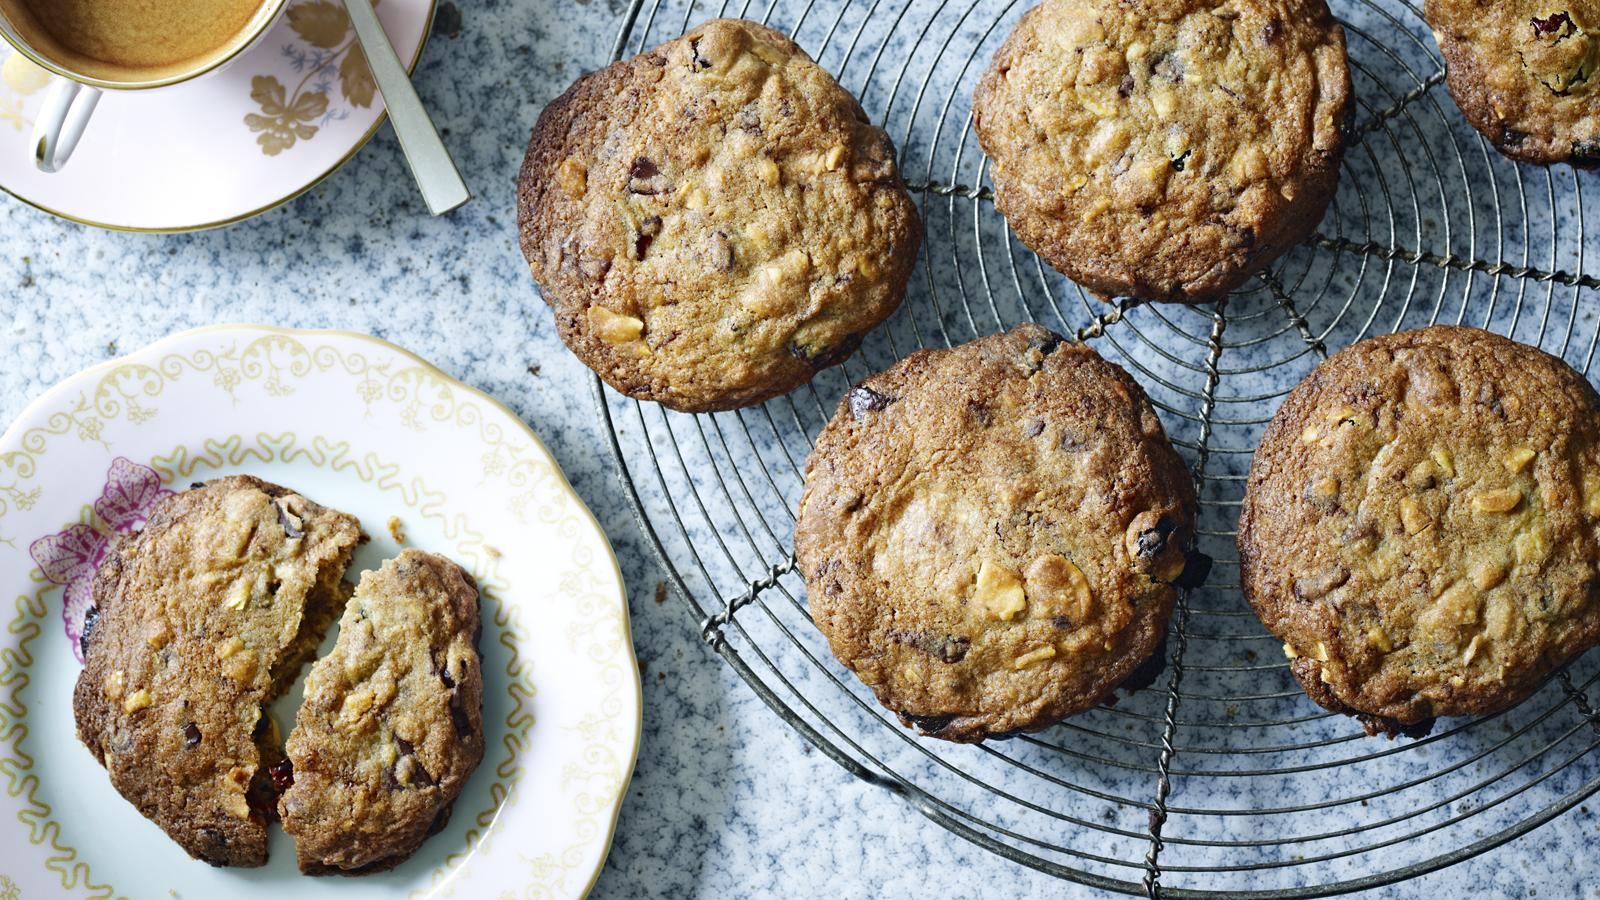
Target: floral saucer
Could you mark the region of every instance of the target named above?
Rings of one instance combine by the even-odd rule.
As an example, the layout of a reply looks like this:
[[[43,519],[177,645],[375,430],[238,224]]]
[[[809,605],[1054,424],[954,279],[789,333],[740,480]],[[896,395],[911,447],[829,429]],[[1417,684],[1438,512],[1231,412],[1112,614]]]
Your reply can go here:
[[[119,230],[170,232],[199,230],[229,224],[266,212],[301,195],[353,157],[384,121],[383,105],[341,0],[291,0],[274,25],[249,51],[218,73],[163,90],[105,93],[76,152],[61,172],[49,175],[35,169],[30,143],[34,120],[43,103],[49,75],[0,42],[0,86],[0,188],[26,203],[74,222]],[[436,0],[387,0],[378,4],[378,13],[402,60],[413,67],[422,54]]]
[[[224,325],[185,333],[70,378],[30,406],[0,439],[0,597],[0,751],[0,900],[42,897],[109,898],[556,898],[584,896],[599,873],[634,764],[640,732],[640,692],[621,577],[605,536],[536,436],[508,409],[393,345],[355,334]],[[114,791],[105,772],[75,737],[71,703],[92,579],[116,534],[138,530],[163,495],[230,472],[254,474],[356,515],[373,540],[356,553],[352,576],[411,546],[448,555],[472,571],[482,590],[486,753],[443,830],[394,871],[354,879],[302,877],[296,869],[291,839],[273,826],[267,867],[221,870],[193,860]],[[298,684],[273,709],[287,728],[302,694]]]

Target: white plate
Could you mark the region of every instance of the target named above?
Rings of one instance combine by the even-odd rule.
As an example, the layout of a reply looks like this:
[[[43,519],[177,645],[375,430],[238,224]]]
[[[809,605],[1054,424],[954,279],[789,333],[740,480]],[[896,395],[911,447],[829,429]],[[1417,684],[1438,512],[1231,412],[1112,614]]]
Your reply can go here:
[[[14,52],[0,67],[0,188],[29,204],[66,219],[105,228],[142,231],[190,231],[230,224],[273,209],[310,189],[355,155],[382,123],[385,113],[340,0],[291,0],[268,31],[250,50],[217,73],[159,91],[106,92],[74,156],[59,174],[43,174],[34,167],[30,142],[33,120],[43,102],[48,74]],[[435,0],[381,0],[378,13],[401,59],[413,67],[420,57],[433,16]],[[0,58],[12,49],[0,41]]]
[[[53,897],[215,898],[576,897],[585,894],[600,871],[635,758],[640,730],[640,692],[621,577],[605,536],[534,433],[504,407],[391,344],[352,334],[226,325],[185,333],[70,378],[29,407],[0,440],[0,595],[9,598],[0,615],[0,900]],[[399,552],[386,523],[398,516],[406,545],[446,554],[471,570],[483,589],[486,754],[444,829],[396,871],[354,879],[298,875],[291,840],[274,825],[266,868],[218,869],[192,859],[118,795],[74,733],[70,694],[80,667],[73,638],[81,624],[85,581],[112,530],[137,528],[158,493],[235,471],[257,475],[359,516],[372,541],[358,552],[353,574]],[[277,710],[280,723],[292,723],[298,685]]]

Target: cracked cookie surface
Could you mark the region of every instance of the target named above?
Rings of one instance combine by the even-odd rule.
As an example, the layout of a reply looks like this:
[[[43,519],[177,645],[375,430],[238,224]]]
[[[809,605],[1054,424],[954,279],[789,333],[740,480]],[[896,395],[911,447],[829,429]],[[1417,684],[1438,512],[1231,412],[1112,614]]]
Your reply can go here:
[[[1597,569],[1600,552],[1600,399],[1584,377],[1544,352],[1477,329],[1439,326],[1364,340],[1329,358],[1289,394],[1255,453],[1240,521],[1239,546],[1245,595],[1269,630],[1284,641],[1292,672],[1313,699],[1332,710],[1358,714],[1371,732],[1388,732],[1438,716],[1487,714],[1521,700],[1566,660],[1600,642]]]
[[[278,802],[285,830],[295,837],[299,868],[309,874],[360,874],[392,868],[406,859],[447,822],[453,804],[484,755],[481,660],[476,646],[480,627],[479,593],[472,577],[449,559],[411,549],[364,575],[344,611],[335,648],[313,666],[306,683],[305,698],[287,745],[293,780]]]
[[[1469,122],[1509,158],[1539,164],[1566,162],[1585,167],[1600,166],[1600,25],[1600,0],[1558,0],[1549,3],[1524,0],[1428,0],[1423,12],[1444,57],[1449,90]]]
[[[518,200],[521,246],[567,346],[616,390],[687,412],[748,406],[791,390],[852,353],[863,335],[892,313],[901,300],[922,239],[921,221],[901,181],[888,135],[871,124],[857,101],[786,36],[751,21],[713,20],[651,51],[583,77],[539,116],[522,170]]]
[[[342,579],[352,551],[363,538],[357,519],[247,475],[219,479],[159,501],[142,531],[119,538],[98,570],[94,586],[95,624],[85,632],[86,660],[75,689],[73,705],[79,737],[108,771],[114,788],[192,855],[215,865],[257,866],[266,862],[266,817],[271,814],[273,792],[266,770],[279,759],[276,728],[262,706],[282,693],[314,651],[346,592]]]
[[[1467,121],[1509,158],[1544,165],[1566,161],[1584,167],[1600,167],[1600,28],[1600,0],[1546,3],[1523,0],[1429,0],[1422,10],[1445,61],[1445,81]]]
[[[1177,302],[1203,302],[1223,295],[1305,237],[1318,223],[1336,187],[1342,139],[1351,90],[1342,30],[1321,0],[1048,0],[1023,15],[983,76],[974,97],[977,136],[991,160],[996,205],[1021,240],[1062,273],[1098,294]]]
[[[906,722],[935,737],[966,742],[1040,728],[1096,704],[1160,646],[1192,540],[1195,497],[1191,480],[1142,390],[1122,369],[1038,326],[1025,325],[948,350],[920,351],[851,389],[820,436],[808,463],[794,540],[799,567],[806,577],[811,615],[837,657]]]

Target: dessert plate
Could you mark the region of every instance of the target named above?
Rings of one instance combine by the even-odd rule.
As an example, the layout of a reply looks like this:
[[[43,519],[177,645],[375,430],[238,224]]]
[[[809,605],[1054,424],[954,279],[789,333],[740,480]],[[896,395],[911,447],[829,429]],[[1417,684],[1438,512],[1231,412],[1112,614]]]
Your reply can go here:
[[[187,332],[70,378],[30,406],[0,440],[0,698],[0,897],[185,898],[580,897],[592,886],[605,857],[638,747],[641,697],[621,575],[605,537],[538,438],[509,410],[403,350],[372,338],[345,333],[224,326]],[[114,534],[138,529],[161,494],[228,473],[252,473],[358,516],[372,541],[357,552],[352,576],[411,546],[448,555],[472,571],[483,591],[486,755],[459,799],[447,827],[397,870],[358,878],[311,878],[296,870],[292,841],[274,825],[266,868],[221,870],[193,860],[116,793],[104,771],[75,737],[70,695],[80,667],[77,649],[93,573]],[[287,730],[302,693],[298,683],[273,711]]]
[[[341,0],[292,0],[257,44],[218,73],[160,91],[106,92],[76,152],[61,172],[48,175],[35,169],[30,143],[34,119],[43,103],[49,78],[44,71],[13,51],[0,65],[0,188],[26,203],[74,222],[119,230],[170,232],[199,230],[233,223],[276,208],[310,189],[354,156],[384,121],[383,105]],[[436,0],[383,0],[377,11],[401,59],[412,69],[422,54]],[[11,50],[0,42],[0,58]]]

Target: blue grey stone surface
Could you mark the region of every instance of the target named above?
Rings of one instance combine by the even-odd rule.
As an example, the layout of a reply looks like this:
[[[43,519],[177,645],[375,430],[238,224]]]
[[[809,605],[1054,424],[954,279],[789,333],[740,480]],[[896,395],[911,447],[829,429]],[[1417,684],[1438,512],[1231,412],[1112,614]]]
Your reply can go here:
[[[416,81],[479,199],[447,218],[428,219],[388,127],[349,166],[291,205],[223,231],[168,237],[105,233],[62,222],[0,198],[0,422],[9,422],[36,394],[76,371],[186,328],[233,321],[348,329],[394,341],[504,401],[541,433],[611,537],[626,576],[644,684],[644,735],[639,762],[597,896],[1037,897],[1092,892],[997,857],[935,825],[889,792],[852,776],[786,725],[704,643],[680,599],[655,602],[664,573],[631,514],[583,368],[562,347],[516,247],[515,179],[528,133],[541,107],[582,71],[605,63],[626,6],[618,0],[446,2]],[[1455,850],[1497,832],[1600,776],[1593,736],[1556,685],[1507,719],[1325,775],[1253,776],[1217,774],[1382,753],[1403,745],[1352,739],[1348,720],[1320,718],[1282,674],[1263,674],[1259,699],[1230,703],[1206,698],[1240,693],[1238,675],[1207,670],[1276,662],[1278,651],[1240,607],[1226,544],[1248,448],[1282,392],[1315,364],[1314,342],[1335,348],[1363,334],[1436,320],[1487,322],[1587,367],[1596,331],[1594,290],[1482,271],[1499,262],[1547,271],[1596,271],[1600,240],[1583,232],[1585,197],[1600,196],[1594,176],[1513,168],[1467,132],[1437,78],[1428,37],[1407,5],[1340,1],[1335,10],[1350,23],[1363,140],[1347,159],[1344,188],[1323,229],[1328,247],[1297,250],[1276,269],[1290,307],[1264,284],[1231,301],[1217,384],[1206,389],[1211,310],[1133,309],[1096,344],[1105,354],[1134,366],[1189,460],[1224,478],[1207,489],[1208,548],[1223,560],[1209,590],[1191,599],[1193,630],[1244,634],[1239,640],[1191,640],[1177,730],[1163,883],[1232,891],[1363,875]],[[847,383],[918,345],[959,341],[1030,316],[1071,333],[1105,309],[1037,266],[981,199],[924,195],[930,245],[906,308],[844,370],[765,410],[695,421],[609,398],[646,510],[670,524],[669,502],[687,511],[687,534],[665,527],[662,538],[698,600],[714,611],[782,557],[806,443]],[[810,699],[910,782],[959,808],[1085,854],[1143,859],[1169,668],[1152,688],[1030,741],[977,750],[905,741],[880,720],[805,624],[792,574],[740,614],[735,650],[769,649],[799,695]],[[964,97],[1023,3],[914,1],[838,4],[774,3],[775,15],[891,125],[912,183],[984,184]],[[1595,897],[1598,821],[1588,801],[1508,845],[1372,896]],[[1465,818],[1389,851],[1215,878],[1182,868],[1293,861],[1375,841],[1370,833],[1270,851],[1211,845],[1338,832],[1441,802],[1411,824]],[[672,4],[639,22],[633,43],[661,40],[718,9]],[[1508,763],[1555,741],[1579,762],[1493,806],[1495,778],[1516,787],[1553,767],[1554,753],[1519,771]],[[1251,720],[1300,718],[1273,739],[1332,743],[1296,755],[1265,753]],[[973,788],[954,773],[969,773],[1051,812],[1043,816]],[[1136,882],[1143,871],[1055,855],[1057,862]],[[1282,816],[1218,815],[1214,811],[1313,806],[1344,803]],[[655,483],[649,452],[686,454]],[[1573,672],[1580,685],[1596,672],[1592,657]],[[694,513],[692,488],[709,496],[707,513]],[[1198,422],[1209,395],[1212,427]],[[1404,835],[1407,818],[1380,835]]]

